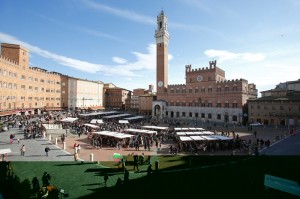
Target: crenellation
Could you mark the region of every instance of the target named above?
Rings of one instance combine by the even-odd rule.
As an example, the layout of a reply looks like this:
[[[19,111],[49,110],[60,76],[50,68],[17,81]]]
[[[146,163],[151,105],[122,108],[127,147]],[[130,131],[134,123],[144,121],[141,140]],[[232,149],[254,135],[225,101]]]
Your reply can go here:
[[[0,55],[0,59],[9,64],[15,65],[15,66],[19,64],[15,61],[3,56],[4,55]]]

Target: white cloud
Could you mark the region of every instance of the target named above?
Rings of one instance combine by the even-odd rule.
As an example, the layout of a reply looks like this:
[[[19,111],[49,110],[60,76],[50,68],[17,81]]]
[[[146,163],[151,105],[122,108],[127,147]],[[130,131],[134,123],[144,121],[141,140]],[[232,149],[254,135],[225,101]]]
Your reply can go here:
[[[257,61],[261,61],[265,59],[265,55],[261,53],[238,53],[230,52],[226,50],[219,50],[209,49],[211,50],[206,50],[204,53],[206,56],[214,58],[217,58],[219,62],[222,62],[228,60],[234,60],[238,59],[239,60],[253,62]]]
[[[110,34],[105,33],[98,31],[86,28],[79,27],[77,28],[80,32],[81,31],[90,35],[102,38],[110,39],[113,40],[125,43],[125,41],[117,37],[113,36]]]
[[[147,48],[147,53],[131,52],[136,56],[136,61],[130,62],[125,59],[118,57],[117,56],[113,57],[113,61],[117,63],[117,65],[107,65],[91,63],[89,62],[71,58],[47,51],[22,41],[12,36],[0,32],[0,41],[8,43],[17,44],[28,48],[31,52],[35,54],[54,61],[61,65],[67,66],[84,72],[91,73],[100,73],[107,76],[119,76],[130,77],[139,76],[136,72],[143,70],[154,70],[156,67],[156,44],[149,44]],[[174,57],[171,55],[169,55],[169,61]]]
[[[128,62],[127,60],[119,57],[113,57],[112,59],[115,63],[120,64],[124,64]]]
[[[155,18],[146,16],[144,15],[138,14],[132,11],[119,9],[115,8],[105,5],[101,4],[97,2],[97,3],[91,0],[82,0],[83,3],[88,6],[94,9],[108,12],[108,13],[122,17],[134,21],[147,24],[156,24]]]
[[[92,0],[81,0],[85,5],[93,9],[100,11],[104,11],[109,13],[110,14],[124,18],[129,19],[129,20],[145,24],[156,25],[156,19],[157,18],[139,14],[133,11],[119,9],[102,4],[98,3],[100,2],[95,2]],[[191,25],[173,22],[169,22],[168,25],[173,28],[184,30],[195,31],[202,31],[217,32],[206,27]]]

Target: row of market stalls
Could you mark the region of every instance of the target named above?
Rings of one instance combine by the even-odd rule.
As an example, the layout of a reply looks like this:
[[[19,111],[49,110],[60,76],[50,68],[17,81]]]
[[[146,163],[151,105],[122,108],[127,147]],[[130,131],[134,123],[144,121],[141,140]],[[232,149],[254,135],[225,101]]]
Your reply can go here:
[[[151,135],[154,134],[156,135],[157,133],[157,131],[154,131],[142,129],[134,129],[130,128],[128,129],[124,129],[123,131],[131,133],[138,133]]]
[[[119,123],[129,123],[133,121],[139,120],[144,118],[144,116],[132,116],[132,114],[127,113],[117,114],[120,112],[114,111],[111,111],[107,112],[96,112],[83,114],[79,114],[79,117],[81,118],[89,119],[91,120],[90,123],[95,124],[101,124],[107,121],[116,120],[118,120]],[[61,120],[61,122],[73,122],[79,119],[77,118],[72,118],[68,117],[66,118]]]
[[[134,137],[134,135],[117,132],[107,131],[95,131],[97,132],[93,132],[93,134],[101,135],[111,137],[122,139],[127,138],[131,138],[133,135]]]
[[[182,131],[176,132],[176,135],[180,141],[186,142],[187,141],[222,141],[231,140],[232,138],[225,136],[220,135],[216,135],[214,132],[208,131],[202,128],[198,128],[199,131],[188,131],[184,132]],[[185,128],[184,130],[190,130],[189,128]],[[197,129],[195,128],[194,128],[192,129]],[[178,130],[183,130],[181,129],[180,129]]]
[[[202,128],[192,127],[186,127],[184,128],[175,128],[176,136],[177,136],[179,141],[184,141],[182,142],[191,141],[214,141],[221,140],[219,141],[227,140],[231,140],[232,138],[225,136],[220,135],[216,135],[214,132],[208,131]],[[123,132],[134,133],[155,134],[163,132],[168,132],[169,128],[168,127],[156,126],[141,126],[141,129],[124,129]],[[84,125],[94,129],[96,129],[101,128],[98,126],[93,124],[101,124],[103,123],[103,119],[91,119],[90,124],[88,123],[84,124]],[[137,116],[133,117],[125,118],[123,120],[119,120],[119,123],[127,123],[129,119],[130,120],[139,119],[143,117],[144,116]],[[130,115],[131,114],[120,114],[116,115],[105,116],[102,118],[110,118],[108,119],[122,117]],[[66,118],[60,121],[64,122],[73,122],[77,120],[79,118]],[[110,133],[109,135],[114,135],[114,133]],[[92,133],[97,133],[97,131],[96,131]],[[96,113],[92,113],[90,114],[94,114]],[[104,135],[103,133],[100,134]],[[109,134],[104,134],[107,135]],[[119,137],[120,138],[123,136]]]

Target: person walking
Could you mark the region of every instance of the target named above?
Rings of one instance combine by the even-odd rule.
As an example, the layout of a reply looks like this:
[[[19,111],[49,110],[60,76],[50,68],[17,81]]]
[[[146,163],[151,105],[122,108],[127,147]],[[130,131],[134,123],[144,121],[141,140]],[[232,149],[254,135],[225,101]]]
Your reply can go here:
[[[10,134],[10,144],[14,143],[13,142],[14,135],[12,134]]]
[[[74,153],[74,160],[77,161],[78,161],[78,153]]]
[[[81,147],[78,143],[77,148],[77,154],[78,152],[79,154]]]
[[[139,171],[138,164],[138,156],[136,153],[134,156],[134,169],[133,167],[134,171],[136,168],[138,172]]]
[[[22,145],[21,150],[20,148],[21,154],[21,156],[25,156],[25,152],[26,150],[25,145]]]
[[[48,156],[48,151],[49,153],[50,149],[47,145],[45,148],[46,156]]]

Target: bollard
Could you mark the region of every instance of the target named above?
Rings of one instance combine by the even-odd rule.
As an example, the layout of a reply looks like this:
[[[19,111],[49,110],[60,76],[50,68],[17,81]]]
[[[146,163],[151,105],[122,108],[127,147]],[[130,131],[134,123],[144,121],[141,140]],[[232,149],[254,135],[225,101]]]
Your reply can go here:
[[[66,147],[66,142],[63,142],[63,148],[65,151]]]
[[[51,134],[49,134],[49,141],[53,141],[50,139],[52,139]]]
[[[46,138],[46,133],[47,132],[43,131],[43,138]]]
[[[92,152],[90,155],[90,161],[93,162],[93,158],[94,156]]]
[[[58,140],[59,139],[55,138],[55,145],[57,145]]]

